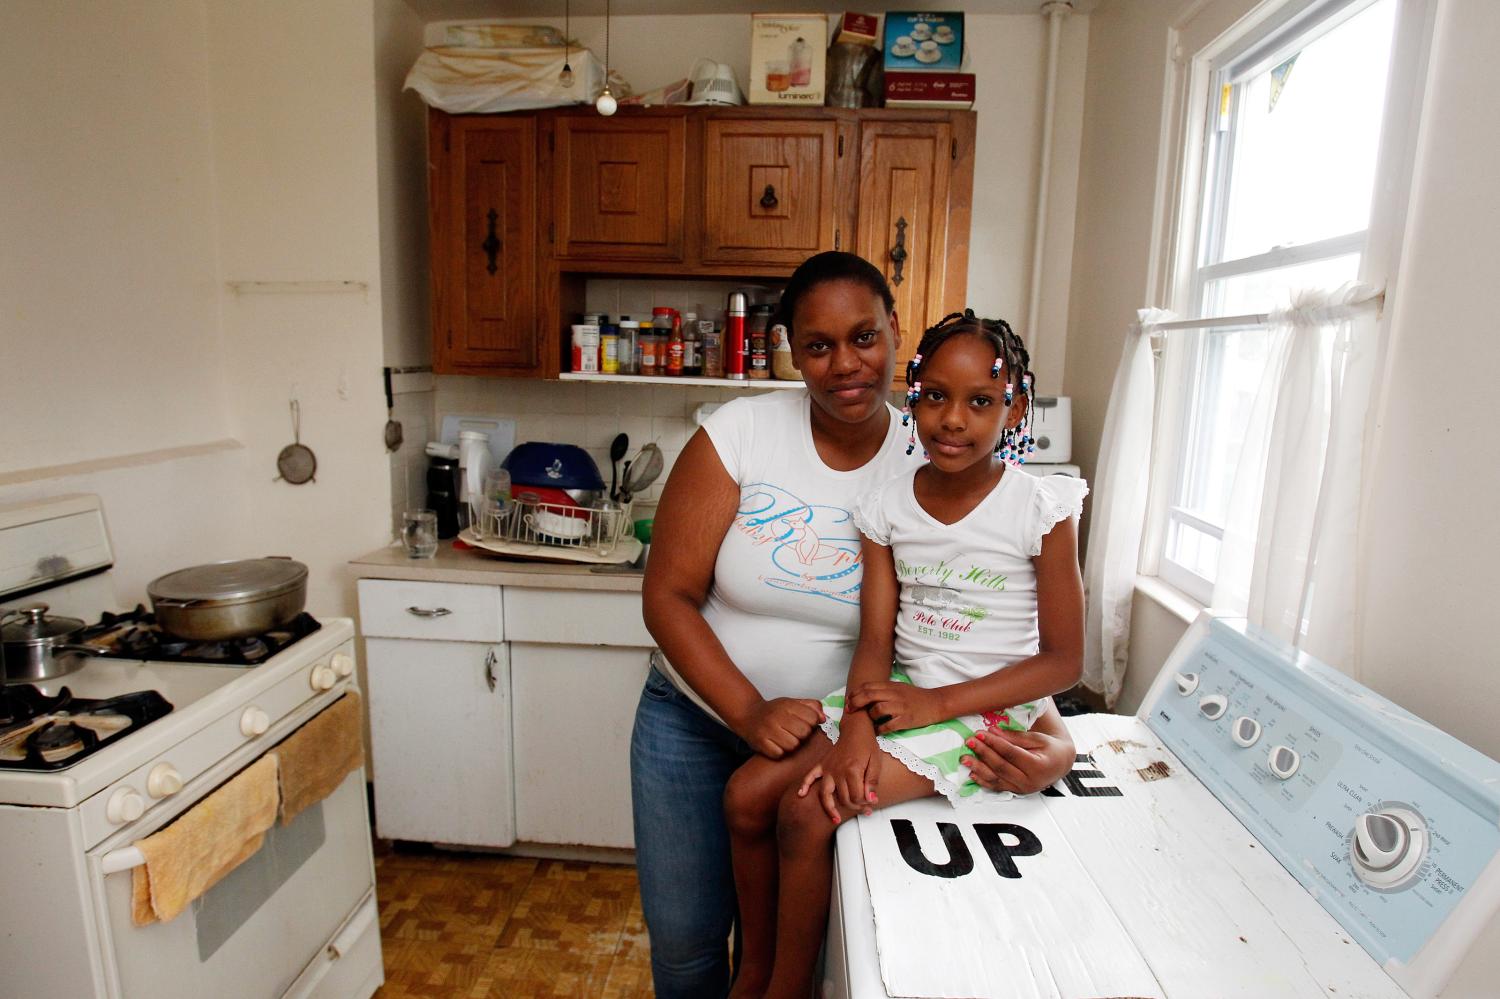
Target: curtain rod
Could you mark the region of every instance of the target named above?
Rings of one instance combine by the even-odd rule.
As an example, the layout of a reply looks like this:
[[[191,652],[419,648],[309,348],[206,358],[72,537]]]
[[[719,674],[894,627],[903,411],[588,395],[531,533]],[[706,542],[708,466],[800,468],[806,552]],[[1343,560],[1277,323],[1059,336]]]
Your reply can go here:
[[[1155,333],[1178,330],[1262,327],[1269,325],[1270,313],[1255,313],[1238,315],[1179,320],[1150,324],[1146,327]],[[1372,304],[1383,306],[1385,295],[1382,290],[1368,297],[1325,310],[1330,318],[1336,318],[1344,313],[1351,313]]]

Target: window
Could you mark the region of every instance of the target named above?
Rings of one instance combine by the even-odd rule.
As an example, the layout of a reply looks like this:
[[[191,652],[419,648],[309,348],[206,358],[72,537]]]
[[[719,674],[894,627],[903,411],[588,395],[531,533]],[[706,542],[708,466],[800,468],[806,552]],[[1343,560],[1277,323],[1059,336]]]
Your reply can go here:
[[[1333,288],[1361,277],[1370,227],[1399,0],[1286,4],[1281,16],[1202,62],[1187,97],[1198,127],[1187,127],[1185,141],[1195,145],[1183,158],[1181,227],[1176,234],[1178,254],[1167,297],[1179,315],[1221,320],[1205,327],[1174,330],[1165,391],[1175,396],[1157,439],[1173,459],[1159,466],[1153,482],[1153,527],[1160,577],[1203,602],[1211,603],[1242,448],[1257,426],[1251,413],[1268,370],[1268,347],[1261,323],[1248,318],[1286,304],[1292,289]]]

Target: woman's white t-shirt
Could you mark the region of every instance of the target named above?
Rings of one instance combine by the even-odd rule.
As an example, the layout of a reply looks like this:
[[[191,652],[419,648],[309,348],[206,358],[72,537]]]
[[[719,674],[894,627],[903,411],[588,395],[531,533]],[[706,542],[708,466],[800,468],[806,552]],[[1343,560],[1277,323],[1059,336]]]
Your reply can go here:
[[[831,469],[819,458],[811,434],[810,399],[804,389],[737,399],[718,409],[703,426],[729,476],[739,485],[741,502],[719,548],[712,584],[702,614],[731,659],[764,697],[821,697],[845,681],[859,630],[859,594],[863,569],[860,536],[852,512],[862,498],[904,470],[920,464],[919,457],[906,455],[906,434],[896,410],[888,405],[889,423],[882,448],[863,467],[845,472]],[[658,662],[682,691],[707,707],[666,662]]]
[[[915,684],[928,689],[988,675],[999,668],[1037,654],[1039,646],[1036,575],[1032,560],[1041,553],[1043,539],[1060,520],[1079,515],[1088,489],[1084,480],[1060,475],[1036,477],[1010,467],[987,496],[963,518],[952,524],[942,524],[919,506],[913,491],[916,468],[882,484],[859,503],[855,521],[866,536],[891,548],[900,587],[894,646],[895,655]]]

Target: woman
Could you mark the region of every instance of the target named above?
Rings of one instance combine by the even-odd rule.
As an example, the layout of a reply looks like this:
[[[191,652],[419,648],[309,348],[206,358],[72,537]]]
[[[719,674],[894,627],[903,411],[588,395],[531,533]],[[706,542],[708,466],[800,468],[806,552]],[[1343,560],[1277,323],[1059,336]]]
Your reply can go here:
[[[638,705],[631,756],[637,863],[658,997],[723,996],[729,987],[728,938],[735,912],[730,846],[721,800],[729,775],[754,753],[776,759],[796,749],[823,721],[819,698],[844,681],[859,629],[860,543],[849,512],[863,493],[910,466],[898,413],[887,402],[901,333],[890,290],[879,270],[853,254],[830,252],[813,256],[796,270],[783,295],[778,321],[784,324],[807,391],[773,393],[736,400],[714,413],[679,456],[661,498],[643,595],[645,621],[660,650]],[[975,750],[974,778],[988,788],[1030,793],[1066,774],[1075,751],[1055,712],[1047,712],[1032,732],[993,735]]]

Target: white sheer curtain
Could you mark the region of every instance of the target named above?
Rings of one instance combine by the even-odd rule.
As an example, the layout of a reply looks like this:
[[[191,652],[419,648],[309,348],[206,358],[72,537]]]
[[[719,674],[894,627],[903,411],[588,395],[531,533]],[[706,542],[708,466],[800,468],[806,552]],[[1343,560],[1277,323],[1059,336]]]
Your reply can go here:
[[[1294,294],[1290,307],[1272,312],[1269,318],[1270,360],[1249,425],[1266,427],[1266,433],[1249,435],[1239,459],[1213,597],[1214,608],[1240,613],[1267,632],[1345,670],[1355,670],[1356,557],[1366,417],[1377,368],[1376,309],[1355,307],[1375,300],[1373,290],[1350,283],[1333,291],[1304,291]]]
[[[1155,375],[1150,341],[1153,325],[1175,317],[1163,310],[1143,309],[1127,334],[1111,392],[1092,489],[1089,534],[1085,563],[1086,631],[1082,684],[1103,696],[1108,706],[1113,706],[1120,693],[1127,662],[1131,604],[1139,562],[1146,507],[1155,397]]]

